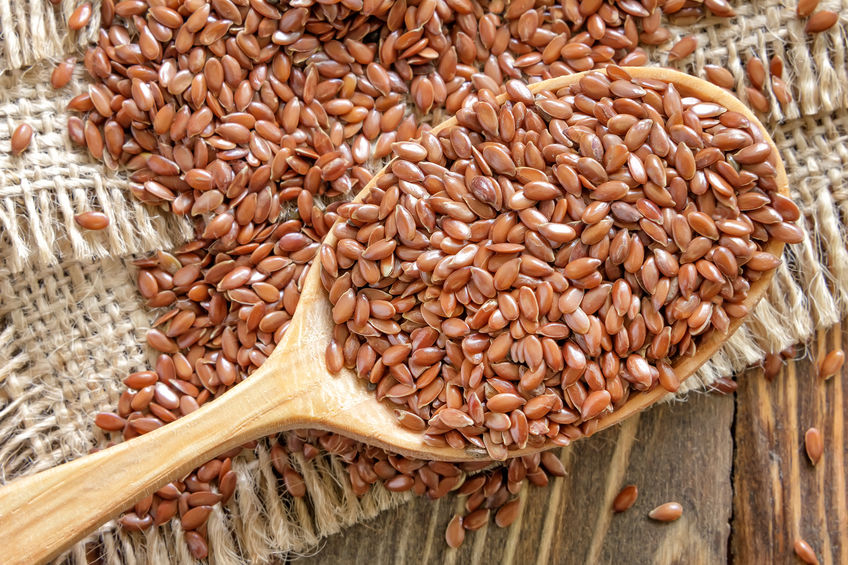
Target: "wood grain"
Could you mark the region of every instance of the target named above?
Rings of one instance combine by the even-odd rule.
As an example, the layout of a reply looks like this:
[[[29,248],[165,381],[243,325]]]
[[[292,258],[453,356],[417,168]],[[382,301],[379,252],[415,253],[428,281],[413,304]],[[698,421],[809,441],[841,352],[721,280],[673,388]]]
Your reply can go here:
[[[848,562],[848,496],[846,492],[848,448],[845,440],[847,371],[825,382],[818,378],[817,365],[827,352],[837,347],[848,348],[848,338],[839,325],[828,332],[820,332],[806,352],[806,358],[789,363],[771,384],[763,379],[759,370],[751,371],[740,382],[737,411],[732,550],[736,563],[799,563],[793,552],[793,543],[799,536],[811,544],[822,564]],[[825,443],[824,455],[815,468],[809,461],[804,450],[804,433],[812,425],[824,433]]]
[[[371,564],[410,563],[501,563],[505,564],[546,563],[620,563],[624,547],[631,563],[718,563],[726,558],[732,495],[730,482],[733,448],[731,433],[734,401],[730,396],[690,395],[688,402],[661,406],[630,419],[620,426],[578,443],[561,454],[569,475],[553,481],[548,488],[526,487],[523,498],[521,515],[512,528],[501,529],[493,524],[476,532],[468,532],[464,545],[456,550],[446,547],[443,530],[454,513],[459,510],[464,499],[452,497],[434,502],[418,498],[406,505],[348,529],[330,538],[314,557],[298,559],[298,563],[367,563]],[[684,505],[684,516],[677,522],[665,525],[648,520],[646,513],[656,505],[675,499]],[[610,503],[623,484],[636,483],[640,489],[636,504],[624,514],[612,515]]]

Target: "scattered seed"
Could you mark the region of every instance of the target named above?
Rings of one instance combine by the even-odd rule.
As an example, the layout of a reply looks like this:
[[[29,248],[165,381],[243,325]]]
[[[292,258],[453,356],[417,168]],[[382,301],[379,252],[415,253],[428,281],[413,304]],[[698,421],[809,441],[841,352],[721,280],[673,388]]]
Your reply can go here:
[[[845,355],[843,349],[836,349],[827,353],[821,362],[819,368],[819,377],[823,379],[828,379],[838,374],[841,370],[845,361]]]
[[[201,525],[205,522],[212,510],[211,506],[198,506],[189,510],[184,514],[182,515],[181,524],[184,530],[193,530]]]
[[[90,230],[101,230],[106,228],[109,223],[109,217],[100,212],[84,212],[74,217],[75,220],[82,228]]]
[[[810,17],[805,27],[805,31],[808,33],[819,33],[827,30],[834,26],[838,20],[838,13],[830,10],[823,10],[813,14]]]
[[[819,561],[814,551],[807,541],[799,538],[794,542],[794,550],[797,556],[805,563],[809,565],[818,565]]]
[[[798,0],[796,11],[799,18],[803,18],[807,17],[814,12],[819,3],[820,0]]]
[[[751,57],[746,64],[746,72],[749,82],[758,90],[762,90],[766,77],[766,71],[765,66],[761,60],[756,57]]]
[[[86,26],[90,20],[92,13],[92,6],[90,2],[84,2],[75,9],[68,20],[68,28],[72,30],[79,30]]]
[[[445,537],[448,546],[452,548],[457,548],[461,546],[465,538],[465,529],[463,526],[463,518],[459,515],[454,515],[447,527]]]
[[[725,89],[732,89],[735,83],[735,80],[731,72],[725,68],[714,65],[705,65],[704,69],[705,71],[707,80]]]
[[[727,395],[733,394],[737,390],[738,386],[736,381],[729,377],[718,377],[710,386],[714,391],[720,394]]]
[[[64,87],[70,82],[75,64],[75,59],[69,58],[57,64],[51,75],[51,84],[54,89],[59,89]]]
[[[489,508],[480,508],[473,511],[463,518],[462,526],[467,530],[474,531],[479,529],[488,523],[490,512]]]
[[[669,522],[677,520],[681,517],[683,510],[681,505],[676,502],[668,502],[657,507],[650,511],[648,515],[653,520],[664,522]]]
[[[705,0],[704,4],[713,14],[719,17],[731,17],[737,14],[735,11],[727,0]]]
[[[286,487],[289,493],[296,497],[301,498],[306,495],[306,487],[302,477],[298,472],[291,468],[286,468],[283,474]]]
[[[822,434],[820,430],[814,427],[810,427],[805,434],[805,446],[806,452],[812,464],[815,465],[819,462],[823,454],[824,446],[824,442]]]
[[[783,107],[791,103],[793,98],[788,86],[782,79],[775,76],[776,77],[772,77],[772,88],[776,98]]]
[[[142,531],[151,526],[153,522],[153,518],[149,515],[141,517],[134,512],[128,512],[119,519],[119,522],[123,529],[130,531]]]
[[[775,55],[770,59],[769,66],[769,71],[772,77],[782,78],[783,76],[784,63],[782,59],[779,55]]]
[[[668,61],[674,61],[687,57],[693,53],[697,47],[698,42],[696,37],[691,35],[682,38],[673,45],[669,52]]]
[[[29,145],[33,135],[33,129],[28,123],[21,123],[14,130],[11,137],[11,151],[13,155],[20,155]]]
[[[499,527],[504,528],[508,527],[518,518],[520,506],[520,499],[515,499],[502,506],[497,512],[495,518],[495,522]]]
[[[638,491],[637,486],[632,484],[624,487],[621,490],[616,496],[612,505],[614,512],[621,513],[633,506],[638,496]]]
[[[763,113],[767,113],[769,110],[769,104],[767,99],[763,93],[759,90],[751,87],[746,87],[746,93],[748,101],[752,108],[758,112]]]
[[[768,381],[772,381],[779,373],[783,366],[783,360],[779,354],[768,353],[765,357],[763,364],[764,376]]]
[[[194,558],[198,560],[205,559],[208,555],[208,546],[204,537],[195,531],[187,531],[184,535],[189,551]]]

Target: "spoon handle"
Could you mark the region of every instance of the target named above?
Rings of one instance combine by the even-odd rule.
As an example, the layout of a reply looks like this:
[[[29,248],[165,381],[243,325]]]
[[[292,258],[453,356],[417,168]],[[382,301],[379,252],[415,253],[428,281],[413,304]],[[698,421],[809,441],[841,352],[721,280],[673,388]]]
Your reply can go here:
[[[267,371],[258,371],[248,382],[234,388],[219,399],[168,425],[123,443],[33,475],[14,480],[0,489],[0,535],[4,549],[1,561],[5,563],[26,564],[40,563],[54,557],[103,523],[116,516],[139,499],[187,473],[197,465],[221,453],[280,428],[287,419],[287,407],[293,409],[297,403],[281,401],[278,379]]]

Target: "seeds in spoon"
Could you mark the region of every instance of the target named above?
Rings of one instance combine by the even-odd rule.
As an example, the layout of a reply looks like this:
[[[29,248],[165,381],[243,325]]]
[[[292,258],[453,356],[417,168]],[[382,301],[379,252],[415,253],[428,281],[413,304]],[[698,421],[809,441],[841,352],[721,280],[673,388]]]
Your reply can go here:
[[[496,107],[486,94],[466,112],[457,113],[457,125],[395,148],[396,159],[365,200],[337,208],[344,222],[333,228],[339,240],[321,250],[338,271],[323,279],[335,308],[338,337],[331,342],[327,353],[351,346],[345,365],[376,385],[376,395],[425,420],[427,444],[486,450],[490,458],[503,459],[512,449],[568,442],[586,433],[592,420],[612,411],[621,400],[662,384],[673,390],[678,382],[670,365],[675,357],[694,351],[700,336],[712,328],[722,331],[747,311],[739,306],[750,282],[778,264],[749,237],[752,231],[784,237],[781,230],[758,222],[771,214],[774,156],[767,145],[753,142],[762,135],[719,106],[679,94],[675,87],[658,81],[628,80],[624,70],[614,68],[609,74],[590,73],[571,88],[532,95],[521,85],[507,83],[508,100]],[[664,112],[685,114],[690,125],[675,123],[655,134],[652,120],[616,122],[613,103],[627,103],[634,99],[658,99]],[[712,216],[742,183],[757,187],[733,218]],[[609,104],[613,117],[606,126],[582,127],[580,112],[591,104]],[[504,132],[475,118],[489,115],[508,116],[513,124]],[[396,306],[389,318],[369,315],[374,300]],[[683,178],[706,187],[708,199],[687,192]],[[745,179],[724,165],[728,154],[742,165]],[[707,148],[694,131],[707,127],[715,143]],[[787,238],[797,240],[796,228],[787,223]],[[736,383],[726,379],[719,388],[729,393]],[[431,192],[416,189],[416,182],[432,186]],[[630,201],[622,200],[629,191],[637,191]],[[630,153],[647,143],[643,154]],[[380,219],[378,210],[394,211]]]

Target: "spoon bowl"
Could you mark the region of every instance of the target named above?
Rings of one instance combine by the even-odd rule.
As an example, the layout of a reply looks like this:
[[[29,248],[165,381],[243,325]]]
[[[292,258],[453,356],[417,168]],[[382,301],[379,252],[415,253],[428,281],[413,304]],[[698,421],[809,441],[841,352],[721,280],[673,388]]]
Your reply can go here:
[[[194,412],[170,424],[133,439],[32,476],[17,479],[0,489],[0,536],[5,542],[4,562],[29,563],[47,561],[133,503],[213,457],[259,437],[294,428],[316,428],[334,432],[407,456],[431,460],[464,461],[487,459],[485,452],[426,445],[423,434],[400,427],[390,404],[378,401],[362,380],[346,369],[334,376],[326,369],[325,350],[334,326],[330,305],[320,281],[319,265],[308,272],[298,307],[279,346],[250,378]],[[760,130],[776,155],[778,151],[766,130],[749,109],[727,91],[702,80],[669,69],[653,68],[626,68],[632,77],[657,79],[674,84],[682,96],[692,96],[717,103],[744,116]],[[719,349],[744,320],[736,318],[724,334],[713,330],[700,338],[696,355],[678,358],[672,365],[681,382],[690,376]],[[597,420],[597,430],[607,428],[672,394],[657,386],[651,391],[632,395],[624,405]],[[555,90],[575,84],[585,72],[531,84],[530,91]],[[774,272],[770,271],[752,284],[745,304],[750,312],[766,291]],[[777,159],[779,192],[788,196],[788,182],[783,164]],[[784,243],[771,239],[763,250],[780,257]],[[512,457],[555,447],[550,443],[539,447],[510,451]],[[367,194],[387,168],[382,168],[356,198]],[[454,117],[432,128],[434,133],[458,124]],[[324,242],[333,243],[332,232]]]

